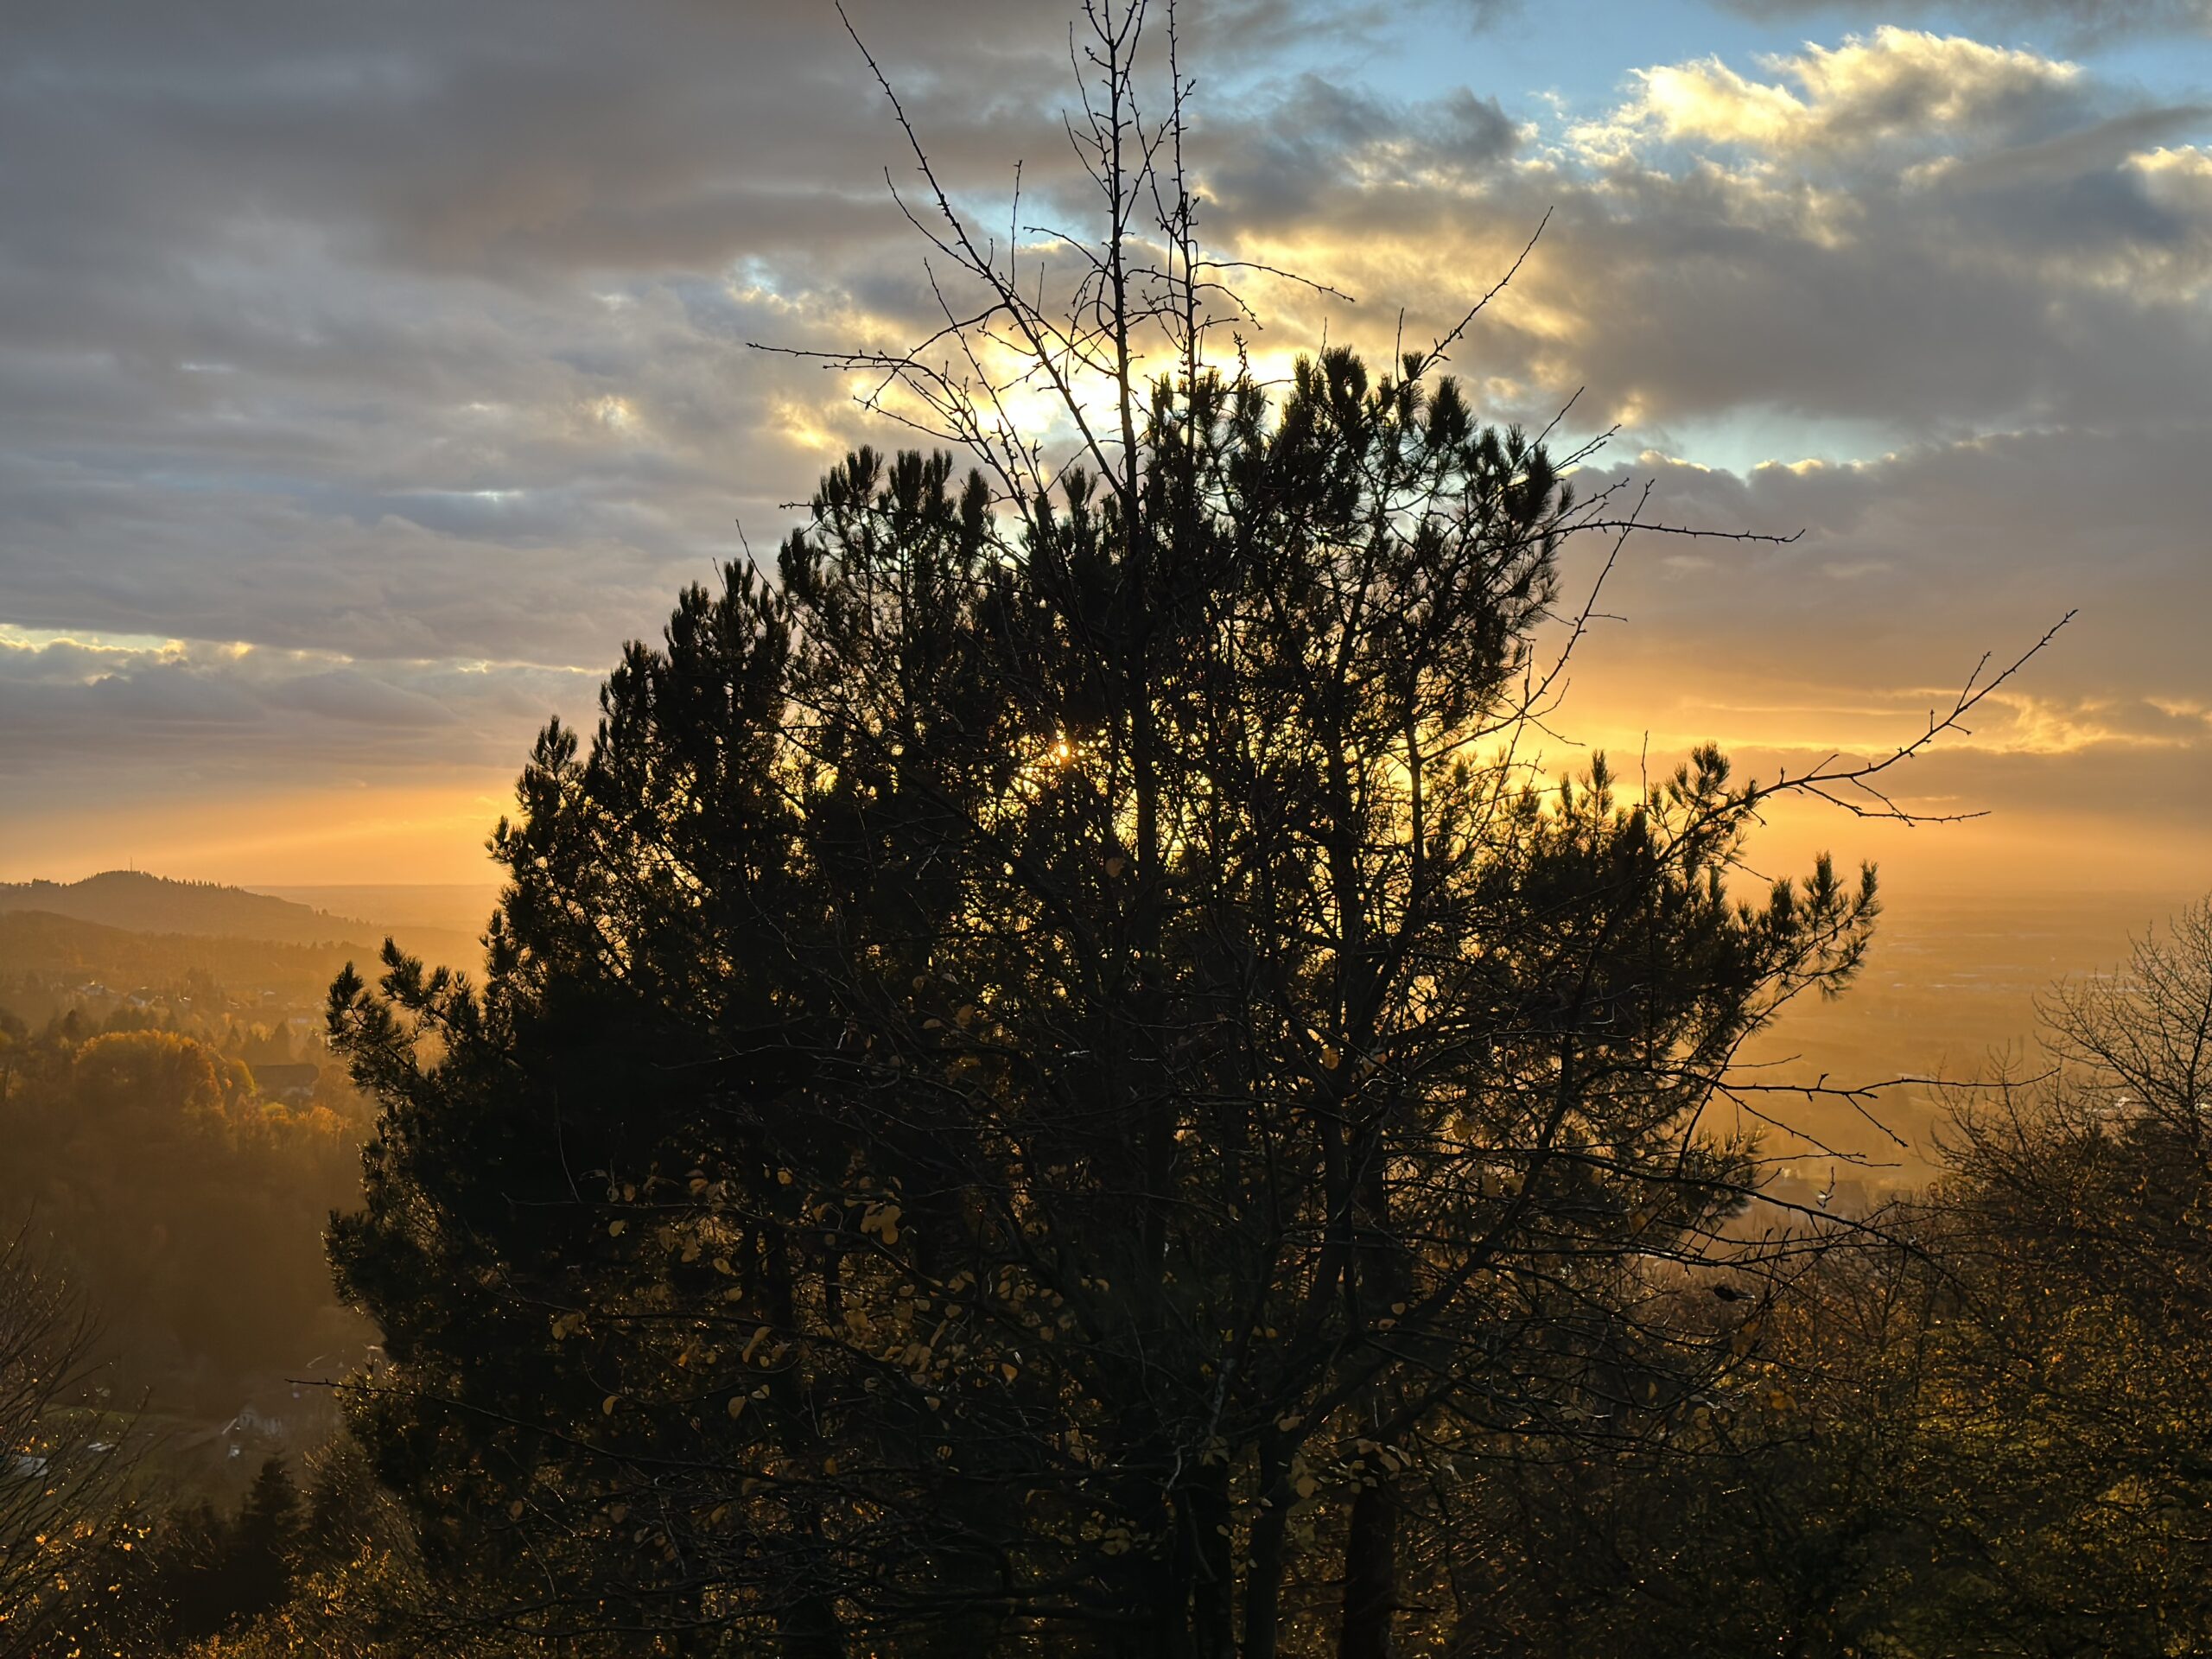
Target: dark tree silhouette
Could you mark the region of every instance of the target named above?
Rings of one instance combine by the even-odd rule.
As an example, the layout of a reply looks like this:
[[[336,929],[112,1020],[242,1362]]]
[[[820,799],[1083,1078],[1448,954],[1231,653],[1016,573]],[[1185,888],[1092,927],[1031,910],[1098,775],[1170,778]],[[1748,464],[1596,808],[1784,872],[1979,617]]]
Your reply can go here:
[[[1885,1213],[1868,1248],[1826,1252],[1772,1298],[1753,1363],[1703,1398],[1661,1459],[1596,1459],[1580,1448],[1500,1459],[1488,1478],[1451,1494],[1450,1549],[1416,1586],[1424,1599],[1452,1610],[1445,1637],[1452,1651],[1649,1656],[1759,1652],[2058,1656],[2198,1652],[2212,1642],[2212,1468],[2203,1425],[2212,1416],[2207,1077],[2212,1029],[2212,905],[2199,903],[2137,946],[2120,970],[2062,985],[2043,1004],[2050,1071],[1957,1099],[1940,1180]]]
[[[1284,389],[1208,360],[1235,271],[1202,256],[1179,161],[1185,92],[1170,26],[1165,118],[1140,114],[1141,7],[1084,12],[1094,91],[1073,127],[1106,211],[1097,240],[1059,242],[1058,309],[959,216],[916,144],[932,207],[914,219],[978,297],[913,353],[835,359],[882,372],[878,405],[967,454],[856,452],[827,476],[769,577],[743,566],[682,597],[660,645],[632,645],[604,688],[597,733],[546,728],[493,845],[508,874],[482,988],[387,951],[381,980],[333,987],[331,1035],[382,1108],[364,1209],[333,1236],[343,1286],[383,1324],[393,1369],[354,1395],[355,1429],[420,1517],[428,1555],[482,1586],[479,1615],[544,1637],[647,1629],[690,1650],[951,1652],[1051,1640],[1101,1652],[1387,1655],[1402,1630],[1408,1571],[1487,1460],[1540,1440],[1630,1446],[1660,1433],[1745,1353],[1702,1278],[1753,1171],[1746,1146],[1705,1129],[1737,1046],[1790,997],[1848,979],[1874,918],[1873,880],[1815,869],[1741,901],[1729,887],[1765,789],[1707,748],[1655,784],[1544,778],[1534,759],[1583,610],[1557,606],[1560,546],[1634,524],[1610,494],[1580,502],[1543,442],[1483,425],[1442,364],[1466,324],[1379,372],[1342,348],[1306,360]],[[1971,683],[1953,715],[1889,759],[1789,782],[1887,814],[1879,778],[1986,693]],[[1051,432],[1019,423],[1018,391],[1060,399]],[[1757,1283],[1759,1252],[1726,1246],[1731,1282]]]
[[[1928,1238],[1957,1294],[1948,1406],[1970,1405],[1949,1440],[1943,1471],[1951,1553],[1968,1571],[1958,1621],[2052,1650],[2193,1651],[2212,1643],[2212,1463],[2204,1427],[2212,1413],[2212,901],[2201,901],[2139,942],[2117,971],[2057,986],[2039,1007],[2053,1069],[2044,1077],[2006,1084],[1957,1115]]]

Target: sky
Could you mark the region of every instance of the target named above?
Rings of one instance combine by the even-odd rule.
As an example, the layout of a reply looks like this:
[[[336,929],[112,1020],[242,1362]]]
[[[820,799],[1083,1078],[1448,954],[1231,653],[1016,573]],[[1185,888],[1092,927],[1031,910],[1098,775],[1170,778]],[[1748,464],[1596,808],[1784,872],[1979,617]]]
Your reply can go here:
[[[11,1],[0,104],[0,879],[72,878],[119,865],[238,883],[473,881],[532,734],[550,714],[584,719],[625,639],[656,634],[679,587],[780,536],[823,469],[851,443],[897,440],[853,404],[849,381],[748,343],[828,349],[912,339],[930,310],[921,251],[885,184],[912,180],[899,132],[834,8],[813,0]],[[1379,346],[1446,328],[1550,218],[1520,274],[1452,354],[1479,409],[1580,437],[1614,428],[1592,481],[1649,483],[1656,518],[1790,536],[1789,543],[1632,539],[1556,721],[1561,766],[1720,741],[1753,776],[1910,740],[1987,654],[2008,664],[2070,611],[2075,620],[1904,781],[1916,810],[1986,816],[1910,830],[1788,807],[1754,851],[1783,871],[1820,846],[1929,888],[2202,891],[2212,872],[2212,0],[1984,0],[1937,6],[1760,0],[1438,0],[1398,4],[1185,0],[1184,53],[1198,85],[1192,156],[1210,246],[1320,279],[1347,298],[1255,279],[1260,360],[1278,365],[1326,338]],[[1060,117],[1072,95],[1065,11],[1036,0],[849,0],[848,9],[963,205],[1000,224],[1017,161],[1031,201],[1078,212]]]

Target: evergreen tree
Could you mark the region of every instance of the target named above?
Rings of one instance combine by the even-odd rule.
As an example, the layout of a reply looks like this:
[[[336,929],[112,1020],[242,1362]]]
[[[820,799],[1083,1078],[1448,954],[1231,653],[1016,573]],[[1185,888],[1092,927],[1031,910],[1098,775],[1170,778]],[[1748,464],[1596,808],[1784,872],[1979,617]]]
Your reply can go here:
[[[482,986],[388,951],[374,986],[349,970],[332,989],[331,1039],[381,1108],[363,1209],[332,1235],[342,1285],[381,1322],[393,1368],[354,1396],[355,1432],[419,1517],[428,1567],[482,1587],[481,1615],[547,1636],[656,1629],[690,1650],[934,1651],[1053,1642],[1103,1652],[1384,1655],[1454,1492],[1520,1446],[1661,1435],[1747,1352],[1697,1274],[1752,1174],[1746,1147],[1703,1128],[1737,1046],[1794,995],[1836,989],[1856,968],[1875,912],[1872,871],[1731,893],[1762,791],[1711,750],[1625,793],[1605,764],[1552,781],[1531,766],[1557,671],[1540,652],[1565,538],[1619,526],[1574,495],[1544,444],[1482,424],[1433,349],[1375,371],[1346,349],[1320,353],[1281,394],[1205,361],[1207,278],[1179,177],[1152,171],[1183,122],[1145,129],[1128,106],[1139,14],[1090,13],[1103,79],[1086,140],[1109,214],[1075,308],[1055,322],[979,254],[966,265],[1079,433],[1077,461],[1052,474],[993,391],[904,358],[889,364],[969,454],[855,452],[826,477],[769,579],[745,566],[681,597],[660,645],[632,644],[603,689],[596,732],[547,728],[493,846],[507,874]],[[1142,200],[1166,201],[1149,265],[1129,228]],[[1135,340],[1164,337],[1169,365],[1148,378]],[[948,206],[944,247],[974,251]]]
[[[222,1632],[231,1624],[235,1610],[227,1575],[233,1535],[232,1522],[205,1497],[171,1510],[154,1533],[144,1553],[146,1592],[108,1610],[116,1630],[110,1639],[120,1642],[134,1637],[144,1646],[156,1649],[194,1642]]]
[[[680,1624],[717,1607],[824,1652],[841,1625],[1129,1621],[1223,1651],[1241,1605],[1248,1647],[1294,1613],[1387,1626],[1398,1528],[1458,1449],[1676,1398],[1727,1346],[1664,1312],[1675,1290],[1638,1267],[1694,1250],[1749,1175],[1738,1152],[1693,1132],[1732,1047],[1787,995],[1849,973],[1872,913],[1871,887],[1815,874],[1744,906],[1722,888],[1756,796],[1708,752],[1642,799],[1619,801],[1604,768],[1547,798],[1482,744],[1517,718],[1506,696],[1547,596],[1561,494],[1537,448],[1473,427],[1450,382],[1382,381],[1341,352],[1308,366],[1276,417],[1250,385],[1162,390],[1144,491],[1185,504],[1132,569],[1117,508],[1082,478],[1012,536],[942,457],[856,455],[829,480],[771,587],[742,569],[683,599],[661,650],[634,646],[607,686],[595,741],[548,729],[496,847],[510,873],[484,991],[392,957],[380,989],[339,982],[334,1035],[385,1106],[364,1212],[335,1234],[346,1286],[378,1316],[402,1381],[364,1401],[361,1429],[461,1561],[556,1557],[563,1600],[634,1599]]]
[[[290,1560],[302,1529],[302,1504],[298,1491],[281,1457],[265,1459],[245,1497],[232,1529],[224,1573],[233,1619],[249,1620],[280,1605],[290,1591]]]

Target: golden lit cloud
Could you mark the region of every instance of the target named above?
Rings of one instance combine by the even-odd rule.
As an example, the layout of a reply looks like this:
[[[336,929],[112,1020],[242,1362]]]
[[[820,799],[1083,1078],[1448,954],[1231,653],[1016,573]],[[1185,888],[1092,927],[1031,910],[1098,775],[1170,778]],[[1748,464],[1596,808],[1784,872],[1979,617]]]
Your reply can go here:
[[[2026,51],[1887,25],[1834,48],[1809,45],[1802,53],[1764,57],[1760,65],[1775,79],[1754,80],[1713,58],[1636,71],[1638,94],[1606,120],[1573,129],[1570,141],[1592,157],[1611,158],[1635,149],[1649,139],[1734,145],[1774,156],[1810,151],[1851,151],[1900,139],[1928,143],[1977,126],[2002,130],[2054,94],[2069,92],[2082,79],[2079,66]]]

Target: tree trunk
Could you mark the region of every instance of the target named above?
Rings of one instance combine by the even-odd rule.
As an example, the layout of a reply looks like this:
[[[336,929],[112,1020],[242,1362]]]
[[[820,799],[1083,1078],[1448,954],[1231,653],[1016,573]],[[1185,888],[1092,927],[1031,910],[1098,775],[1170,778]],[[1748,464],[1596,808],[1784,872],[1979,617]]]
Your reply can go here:
[[[1278,1643],[1281,1587],[1289,1504],[1295,1497],[1284,1476],[1284,1458],[1277,1433],[1264,1434],[1260,1452],[1258,1489],[1270,1501],[1256,1513],[1250,1529],[1250,1566],[1246,1569],[1242,1659],[1274,1659]]]
[[[826,1596],[809,1595],[797,1601],[778,1618],[779,1646],[785,1659],[841,1659],[843,1652],[842,1633],[833,1605]]]
[[[1236,1659],[1234,1613],[1236,1566],[1233,1535],[1224,1535],[1232,1526],[1225,1466],[1206,1471],[1215,1478],[1194,1484],[1186,1498],[1192,1527],[1193,1572],[1192,1587],[1192,1649],[1197,1659]]]
[[[1339,1659],[1390,1659],[1393,1653],[1392,1624],[1396,1605],[1396,1554],[1398,1510],[1394,1497],[1386,1486],[1363,1486],[1354,1501],[1349,1523],[1344,1560],[1344,1601],[1338,1652]]]

